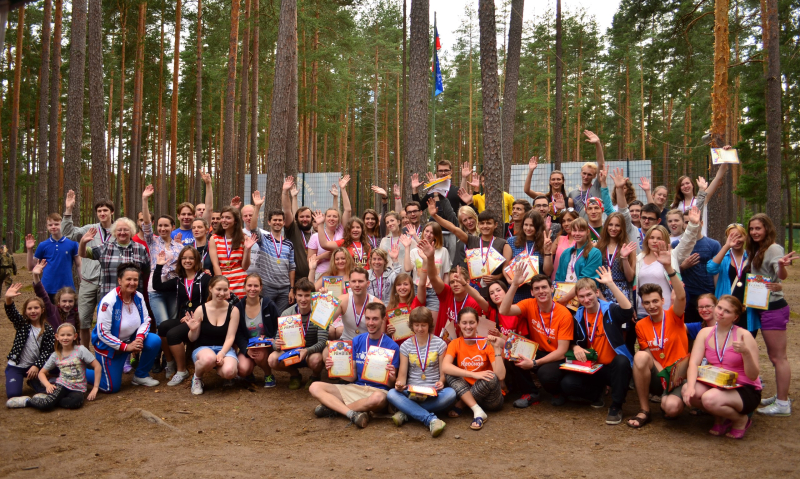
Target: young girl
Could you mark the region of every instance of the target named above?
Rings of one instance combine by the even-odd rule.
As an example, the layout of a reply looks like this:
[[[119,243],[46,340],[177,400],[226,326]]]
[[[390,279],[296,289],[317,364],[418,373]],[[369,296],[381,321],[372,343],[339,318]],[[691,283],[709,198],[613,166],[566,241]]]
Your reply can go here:
[[[575,241],[575,245],[565,250],[561,256],[555,280],[557,282],[575,283],[578,279],[585,278],[598,279],[597,269],[602,265],[602,254],[599,249],[595,248],[590,238],[590,231],[588,223],[583,218],[578,218],[571,223],[571,234]],[[558,301],[565,306],[576,294],[574,288]]]
[[[368,293],[378,298],[386,304],[389,300],[393,284],[401,270],[399,262],[396,262],[399,254],[399,249],[396,244],[388,255],[383,249],[373,249],[370,256],[370,263]],[[387,268],[390,256],[395,261],[393,268]]]
[[[371,248],[369,242],[364,239],[366,235],[364,222],[360,219],[356,217],[351,219],[345,224],[343,238],[333,241],[329,241],[325,238],[319,237],[319,244],[323,249],[333,250],[339,247],[345,248],[352,257],[356,266],[360,266],[369,270],[369,259]],[[318,234],[324,233],[323,216],[318,212],[315,218],[316,223],[320,225],[318,228]]]
[[[513,257],[515,257],[523,252],[527,252],[530,257],[538,256],[538,263],[536,267],[539,273],[550,275],[552,273],[553,265],[551,247],[551,242],[548,235],[545,235],[544,225],[544,221],[541,216],[537,211],[531,211],[526,214],[523,220],[522,229],[519,235],[509,237],[507,241],[511,248]],[[526,283],[520,286],[514,298],[515,303],[531,297],[531,285]],[[511,276],[504,271],[505,281],[511,282]]]
[[[246,272],[250,265],[251,249],[256,242],[250,238],[245,239],[241,217],[238,209],[226,205],[221,211],[220,224],[212,238],[209,244],[209,253],[213,266],[214,275],[224,275],[229,282],[231,291],[240,299],[245,296],[244,283]]]
[[[439,301],[436,294],[433,290],[429,280],[425,283],[421,283],[419,277],[421,269],[425,267],[425,261],[417,248],[411,249],[409,238],[405,237],[401,239],[406,247],[406,254],[404,260],[404,270],[411,273],[417,288],[421,287],[426,288],[426,306],[434,315],[438,314],[439,309]],[[434,245],[435,251],[435,262],[441,277],[445,284],[449,284],[449,275],[447,274],[451,268],[451,264],[449,252],[443,245],[442,230],[438,223],[430,222],[424,227],[421,238]]]
[[[153,280],[153,287],[159,291],[176,291],[176,308],[178,312],[176,317],[161,323],[158,327],[158,333],[162,341],[162,350],[167,360],[166,369],[166,377],[169,381],[167,386],[176,386],[189,376],[185,359],[185,344],[188,340],[189,328],[185,320],[187,313],[192,314],[200,304],[205,301],[211,276],[201,269],[200,252],[191,246],[185,246],[179,254],[179,260],[175,269],[177,277],[162,282],[161,269],[166,259],[165,255],[159,254]]]
[[[651,192],[651,187],[650,180],[645,177],[641,177],[640,180],[639,187],[642,188],[646,195],[646,203],[652,203],[656,205],[661,212],[661,223],[662,225],[666,223],[666,213],[670,210],[667,208],[668,196],[668,191],[667,187],[662,185],[658,186]]]
[[[413,281],[410,275],[406,273],[400,273],[397,276],[392,287],[387,307],[387,311],[391,311],[395,309],[405,307],[411,311],[421,306],[424,306],[424,301],[419,301],[420,294],[415,295],[414,290]],[[387,334],[394,334],[394,327],[389,324],[387,327]]]
[[[790,366],[786,354],[787,339],[786,330],[790,313],[790,308],[780,287],[781,281],[787,279],[789,274],[786,268],[792,260],[800,257],[795,251],[785,255],[782,247],[775,243],[776,231],[770,218],[766,214],[760,213],[753,216],[748,222],[747,255],[751,259],[744,272],[762,276],[771,280],[767,287],[770,291],[768,310],[755,310],[753,315],[754,323],[750,323],[750,312],[753,308],[748,308],[748,330],[761,330],[770,360],[775,368],[777,395],[762,401],[764,407],[757,411],[765,415],[787,416],[791,415],[791,406],[788,397],[791,375]]]
[[[729,294],[737,298],[740,302],[744,303],[745,282],[746,278],[744,271],[749,262],[745,244],[747,233],[743,225],[739,224],[731,224],[725,230],[726,242],[715,257],[707,263],[706,269],[709,274],[715,277],[716,286],[715,291],[716,298]],[[743,327],[747,327],[755,338],[758,329],[750,330],[750,324],[758,320],[753,309],[744,312],[738,323]],[[751,310],[754,318],[749,319]]]
[[[84,395],[87,389],[86,366],[91,366],[94,371],[94,384],[86,399],[93,402],[98,392],[101,376],[101,366],[88,349],[81,345],[77,345],[78,335],[75,326],[69,323],[63,323],[57,328],[55,350],[50,356],[38,374],[39,381],[45,385],[46,395],[37,395],[32,398],[24,396],[10,399],[8,407],[24,407],[29,406],[43,411],[50,410],[58,406],[67,409],[77,409],[83,405]],[[58,368],[60,373],[54,385],[49,382],[47,373],[54,368]]]
[[[533,171],[538,167],[538,158],[532,157],[529,161],[529,169],[524,186],[524,192],[533,199],[539,196],[547,196],[552,208],[552,204],[556,202],[556,195],[560,194],[569,203],[565,206],[573,207],[574,203],[572,198],[568,198],[567,192],[564,186],[565,182],[563,173],[559,170],[554,170],[550,173],[549,182],[549,191],[545,193],[536,192],[531,189],[531,182]]]
[[[734,439],[742,439],[753,423],[749,416],[757,407],[761,399],[762,384],[759,375],[759,355],[757,343],[747,330],[734,324],[743,310],[741,302],[733,296],[726,295],[721,297],[714,311],[716,322],[715,326],[705,328],[699,332],[691,353],[686,383],[682,390],[682,397],[687,406],[701,408],[715,417],[715,423],[709,433],[716,436],[724,435]],[[732,390],[724,390],[697,382],[698,368],[704,360],[710,365],[738,373],[737,383],[741,386]]]
[[[194,239],[193,247],[200,253],[202,267],[201,269],[210,273],[213,271],[213,266],[208,251],[208,238],[209,226],[207,221],[202,218],[196,218],[192,224],[192,231]],[[180,313],[177,316],[182,317]]]
[[[314,278],[308,277],[312,282],[325,274],[329,267],[332,254],[335,249],[327,250],[321,247],[319,242],[320,234],[315,232],[311,237],[308,243],[308,256],[316,255],[317,259],[316,271],[313,267],[310,271],[315,273]],[[344,234],[344,229],[341,224],[339,211],[334,208],[330,208],[324,212],[324,221],[321,223],[316,223],[314,227],[318,230],[320,225],[323,225],[323,236],[329,241],[334,241],[342,239]],[[317,211],[318,215],[321,212]]]
[[[398,258],[404,257],[404,250],[405,248],[400,241],[400,237],[402,236],[401,225],[401,220],[399,214],[394,212],[390,212],[385,215],[385,221],[387,232],[387,236],[381,239],[379,247],[382,250],[391,253],[393,247],[397,247],[399,251],[398,254]],[[391,269],[394,265],[394,261],[390,256],[388,264],[386,266],[387,269]],[[412,237],[413,244],[416,245],[417,237]]]
[[[46,388],[39,382],[38,375],[40,370],[53,352],[55,339],[53,329],[43,320],[44,304],[40,298],[29,298],[22,305],[23,314],[19,313],[12,300],[20,294],[21,282],[10,286],[5,292],[5,312],[16,331],[11,351],[8,356],[8,362],[5,372],[7,398],[21,397],[24,379],[28,378],[28,384],[38,393],[43,393]]]
[[[381,238],[380,233],[380,218],[378,213],[373,209],[366,209],[362,214],[361,220],[364,225],[364,235],[369,243],[371,249],[375,249],[379,247],[379,242]]]
[[[445,374],[442,367],[447,346],[442,339],[431,334],[434,323],[432,312],[421,306],[410,313],[409,324],[415,335],[400,346],[400,365],[394,389],[388,391],[387,400],[399,411],[393,415],[394,424],[399,427],[411,417],[428,427],[433,437],[438,437],[444,430],[445,422],[437,418],[436,413],[448,410],[457,401],[456,392],[450,387],[445,387]],[[439,394],[434,397],[428,397],[420,403],[409,398],[408,386],[433,387]]]
[[[51,302],[50,298],[41,282],[41,277],[43,270],[47,264],[47,260],[41,259],[32,270],[34,293],[44,302],[45,318],[52,328],[56,328],[66,322],[75,325],[78,315],[78,311],[75,305],[76,291],[70,287],[61,288],[54,297],[55,304]]]
[[[228,303],[230,293],[229,280],[223,276],[214,276],[209,285],[209,300],[198,308],[191,317],[187,313],[186,318],[190,329],[189,340],[195,343],[196,348],[192,354],[192,359],[195,364],[195,371],[192,381],[191,393],[195,395],[203,395],[203,385],[202,379],[203,374],[212,369],[217,369],[219,376],[227,380],[234,379],[238,369],[238,357],[232,347],[234,343],[239,321],[239,310]]]
[[[504,282],[500,281],[494,281],[488,286],[489,302],[474,288],[470,286],[466,288],[469,296],[476,300],[482,311],[488,313],[488,319],[495,323],[495,328],[489,330],[489,335],[501,337],[505,340],[511,332],[524,336],[528,335],[527,321],[523,318],[519,316],[503,315],[499,314],[499,307],[506,295],[508,289]],[[454,280],[457,281],[460,279],[454,276]]]
[[[561,256],[566,249],[574,245],[575,241],[571,233],[571,226],[573,221],[579,218],[579,213],[570,207],[562,216],[560,220],[561,228],[561,232],[556,241],[553,242],[551,246],[551,252],[553,255],[553,271],[550,278],[554,279],[556,271],[559,269],[560,261]]]
[[[635,272],[637,243],[629,240],[625,224],[625,218],[621,213],[615,212],[608,216],[604,227],[601,232],[601,237],[595,246],[602,254],[602,265],[610,268],[614,282],[626,297],[631,297],[631,285],[635,276]],[[599,289],[606,301],[616,302],[615,297],[607,286],[601,284]]]
[[[322,274],[317,276],[315,272],[315,266],[318,266],[318,256],[314,255],[309,255],[309,280],[312,280],[312,276],[316,276],[315,287],[318,291],[322,288],[323,276],[342,276],[345,282],[349,281],[350,273],[355,266],[352,257],[345,248],[340,247],[335,249],[333,253],[333,261],[329,261],[329,268]]]
[[[703,322],[690,323],[686,324],[687,335],[690,341],[694,341],[700,331],[704,328],[711,327],[716,323],[715,314],[715,309],[718,302],[716,297],[713,294],[707,293],[706,294],[700,295],[697,300],[697,306],[698,314],[701,318]]]
[[[459,228],[468,235],[476,236],[480,236],[480,232],[478,230],[478,216],[475,210],[470,206],[463,206],[459,208],[457,216],[459,224]],[[467,268],[465,261],[467,247],[465,243],[458,239],[456,243],[456,248],[453,260],[453,265]]]
[[[236,305],[240,319],[236,336],[236,343],[239,350],[238,355],[238,375],[243,378],[249,378],[253,373],[255,366],[259,366],[264,371],[265,379],[265,387],[273,387],[276,383],[268,362],[269,353],[266,348],[248,348],[249,340],[256,337],[263,339],[276,337],[278,329],[277,320],[279,313],[274,302],[267,297],[261,297],[263,284],[262,279],[258,274],[249,274],[245,282],[246,297]]]
[[[698,176],[697,183],[697,187],[693,184],[691,178],[687,176],[681,176],[676,185],[675,196],[669,209],[679,209],[683,214],[694,206],[702,211],[702,235],[707,237],[708,209],[703,207],[711,198],[721,183],[728,169],[728,164],[724,163],[719,168],[715,177],[709,185],[704,178]],[[727,150],[731,148],[728,144],[723,148]]]
[[[459,401],[450,413],[450,417],[458,417],[461,412],[461,407],[465,405],[473,411],[474,418],[470,428],[474,430],[480,430],[488,419],[485,409],[491,411],[501,410],[504,400],[500,383],[504,378],[506,372],[502,356],[503,342],[501,337],[477,338],[478,314],[474,309],[467,307],[460,310],[458,314],[458,324],[463,335],[449,343],[441,369],[446,375],[446,383],[456,391]]]

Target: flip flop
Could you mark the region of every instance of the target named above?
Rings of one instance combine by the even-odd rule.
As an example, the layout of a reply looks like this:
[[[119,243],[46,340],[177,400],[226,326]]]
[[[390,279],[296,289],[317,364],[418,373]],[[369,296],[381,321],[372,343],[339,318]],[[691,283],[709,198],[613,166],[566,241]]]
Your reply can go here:
[[[480,416],[476,416],[473,420],[470,426],[471,430],[481,430],[484,424],[484,423],[488,421],[488,417],[485,418]],[[477,426],[474,425],[477,424]]]
[[[709,434],[716,436],[721,436],[725,435],[732,426],[732,422],[726,419],[722,423],[716,424],[709,430]]]
[[[752,426],[753,422],[752,419],[748,419],[748,420],[744,429],[732,429],[725,435],[730,438],[739,440],[743,438],[748,429]]]
[[[448,417],[453,418],[458,418],[463,412],[462,408],[456,407],[454,405],[448,413]]]

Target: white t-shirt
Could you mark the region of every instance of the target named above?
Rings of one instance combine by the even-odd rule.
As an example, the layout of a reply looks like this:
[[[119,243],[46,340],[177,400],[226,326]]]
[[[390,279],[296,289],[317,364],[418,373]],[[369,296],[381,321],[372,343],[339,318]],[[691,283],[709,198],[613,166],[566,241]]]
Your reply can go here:
[[[446,248],[442,247],[435,250],[434,259],[440,277],[444,278],[445,274],[449,273],[452,265],[451,262],[449,252]],[[412,277],[415,285],[419,285],[418,271],[422,269],[426,262],[419,253],[418,248],[413,248],[410,253],[410,258],[414,267],[412,273]],[[427,281],[426,288],[432,288],[429,278]]]
[[[118,337],[124,341],[133,336],[142,324],[142,322],[135,304],[134,302],[129,305],[123,304],[121,309],[122,311],[120,322]]]
[[[660,262],[656,261],[649,265],[642,261],[639,272],[638,281],[637,285],[640,287],[644,284],[652,283],[661,286],[664,302],[663,309],[668,310],[671,306],[671,286],[667,278],[666,272],[663,266]],[[637,313],[640,318],[648,314],[644,308],[642,301],[639,299],[638,304]]]

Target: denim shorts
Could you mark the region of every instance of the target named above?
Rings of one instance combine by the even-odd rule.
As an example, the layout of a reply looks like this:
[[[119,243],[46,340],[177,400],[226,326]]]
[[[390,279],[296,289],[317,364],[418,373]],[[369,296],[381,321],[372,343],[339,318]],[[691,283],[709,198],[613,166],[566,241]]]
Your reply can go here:
[[[197,357],[199,352],[206,349],[212,350],[216,355],[222,350],[222,346],[201,346],[197,348],[192,352],[192,358],[193,362],[197,362]],[[235,351],[231,347],[226,354],[225,357],[230,357],[234,359],[238,362],[238,357]]]

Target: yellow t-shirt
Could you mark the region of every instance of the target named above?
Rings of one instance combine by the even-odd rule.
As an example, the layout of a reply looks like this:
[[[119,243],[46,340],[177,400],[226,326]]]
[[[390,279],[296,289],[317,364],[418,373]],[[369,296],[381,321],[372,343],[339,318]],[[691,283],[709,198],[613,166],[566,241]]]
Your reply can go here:
[[[508,223],[512,212],[513,202],[516,200],[513,196],[506,192],[503,192],[504,201],[503,220],[504,223]],[[475,194],[473,197],[473,204],[479,214],[485,210],[485,195]]]

